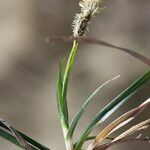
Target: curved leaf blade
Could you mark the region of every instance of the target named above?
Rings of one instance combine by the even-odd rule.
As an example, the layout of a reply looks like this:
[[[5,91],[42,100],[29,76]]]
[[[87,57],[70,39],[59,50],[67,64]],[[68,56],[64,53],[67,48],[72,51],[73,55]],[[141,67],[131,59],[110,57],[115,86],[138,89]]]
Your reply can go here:
[[[54,41],[61,41],[59,42],[63,41],[64,42],[76,40],[80,42],[92,44],[99,45],[112,48],[115,49],[117,49],[126,53],[134,57],[147,65],[150,66],[150,58],[146,57],[141,54],[136,50],[134,50],[126,48],[121,47],[107,42],[93,37],[81,37],[65,36],[53,36],[55,37],[50,37],[46,40],[49,42]]]
[[[67,95],[68,83],[70,76],[71,71],[75,57],[77,51],[78,45],[77,41],[73,41],[73,46],[70,54],[68,60],[65,71],[63,79],[63,87],[62,91],[63,107],[63,112],[65,120],[66,125],[68,126],[68,112],[67,101],[67,97],[66,99]]]
[[[111,143],[113,143],[117,141],[121,140],[132,134],[133,134],[138,131],[146,129],[150,127],[150,119],[148,119],[132,127],[126,131],[124,132],[113,140]]]
[[[18,132],[19,131],[17,131],[5,121],[1,119],[0,118],[0,122],[6,126],[6,127],[10,129],[10,130],[16,138],[22,148],[26,150],[34,150],[32,148],[23,138]]]
[[[20,147],[21,149],[22,147],[21,146],[15,137],[7,132],[1,129],[0,130],[0,136],[12,143]]]
[[[33,149],[44,150],[50,150],[50,149],[39,143],[26,135],[17,130],[16,130],[23,138],[23,139],[27,141]],[[6,129],[7,131],[11,131],[8,127],[3,124],[2,123],[1,121],[0,123],[0,127],[4,128],[2,129],[4,132],[2,132],[8,135],[9,133],[4,130],[3,129]],[[14,139],[9,139],[12,140]],[[4,138],[4,135],[3,136]]]
[[[81,148],[83,144],[85,139],[96,125],[99,123],[101,123],[106,119],[114,112],[123,104],[128,101],[131,96],[142,86],[150,80],[150,70],[147,71],[147,72],[134,82],[126,89],[119,95],[114,99],[105,107],[97,114],[85,129],[83,133],[80,137],[80,138],[77,143],[75,149],[76,150],[80,149]]]
[[[147,100],[139,106],[129,111],[122,115],[111,123],[104,129],[103,129],[95,139],[94,144],[95,146],[98,145],[112,133],[128,123],[132,120],[147,107],[150,103],[150,99]]]
[[[76,114],[72,120],[72,121],[69,128],[67,137],[70,138],[72,138],[75,128],[80,119],[84,113],[87,109],[90,104],[91,104],[94,99],[95,96],[106,86],[111,82],[118,78],[119,77],[121,76],[119,75],[107,81],[98,87],[89,97],[85,102],[80,109]]]

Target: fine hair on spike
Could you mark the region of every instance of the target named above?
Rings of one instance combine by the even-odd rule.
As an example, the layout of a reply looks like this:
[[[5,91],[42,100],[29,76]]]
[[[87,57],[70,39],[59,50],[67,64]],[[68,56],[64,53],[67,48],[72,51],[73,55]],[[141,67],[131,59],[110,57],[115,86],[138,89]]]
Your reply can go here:
[[[103,0],[81,0],[79,4],[79,5],[81,8],[81,13],[76,14],[76,16],[75,17],[72,25],[73,29],[73,36],[76,37],[80,36],[85,35],[85,34],[88,29],[88,25],[90,22],[91,18],[95,16],[97,14],[102,10],[103,10],[103,7],[100,7],[100,4],[102,4]]]

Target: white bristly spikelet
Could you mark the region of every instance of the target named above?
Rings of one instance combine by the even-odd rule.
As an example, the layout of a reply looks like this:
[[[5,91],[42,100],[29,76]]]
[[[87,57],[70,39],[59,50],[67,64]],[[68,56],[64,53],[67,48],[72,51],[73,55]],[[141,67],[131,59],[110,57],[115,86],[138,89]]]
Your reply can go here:
[[[85,33],[88,29],[88,27],[87,27],[92,17],[93,17],[100,12],[103,8],[104,7],[100,6],[102,4],[103,0],[81,0],[79,4],[79,5],[81,8],[81,13],[76,14],[76,16],[75,17],[72,25],[73,29],[73,36],[75,37],[84,35]]]

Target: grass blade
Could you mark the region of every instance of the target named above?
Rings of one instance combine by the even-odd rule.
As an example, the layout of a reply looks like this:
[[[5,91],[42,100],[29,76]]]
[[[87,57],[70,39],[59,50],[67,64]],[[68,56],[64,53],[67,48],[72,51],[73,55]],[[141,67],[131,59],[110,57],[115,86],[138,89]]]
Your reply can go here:
[[[62,122],[63,121],[64,123],[64,116],[62,108],[63,108],[63,104],[62,91],[63,86],[62,79],[62,67],[63,63],[62,61],[59,65],[59,68],[57,78],[57,104],[59,116],[60,121]]]
[[[16,138],[7,132],[1,129],[0,130],[0,136],[12,143],[20,147],[21,148],[22,148],[20,144],[19,143]]]
[[[132,134],[133,134],[138,131],[146,129],[150,127],[150,119],[147,120],[142,122],[136,125],[124,132],[112,141],[112,143],[123,139]]]
[[[106,86],[111,82],[118,78],[119,77],[121,76],[117,76],[113,78],[104,83],[97,88],[90,96],[85,102],[82,106],[81,108],[76,114],[72,120],[71,124],[70,125],[67,137],[70,138],[72,138],[73,134],[74,131],[76,126],[84,112],[86,111],[88,107],[92,102],[95,96]]]
[[[99,135],[95,138],[94,145],[96,146],[98,145],[112,133],[128,123],[132,120],[147,107],[150,103],[150,99],[149,99],[144,102],[144,103],[137,107],[133,109],[122,115],[118,118],[115,120],[104,129],[101,131]]]
[[[16,130],[24,139],[25,140],[28,142],[33,149],[44,150],[50,150],[50,149],[44,146],[31,138],[17,130]],[[0,123],[0,127],[1,127],[9,131],[11,131],[8,127],[3,124],[2,123],[1,121]],[[6,131],[2,130],[5,131],[2,133],[6,132],[4,133],[8,135]]]
[[[22,148],[22,147],[17,140],[16,137],[15,137],[6,131],[2,129],[0,129],[0,136],[12,143],[21,148]],[[31,146],[33,150],[40,150],[36,148],[30,145]],[[43,150],[44,150],[44,149],[43,148]]]
[[[26,150],[34,150],[32,148],[23,138],[18,132],[19,131],[17,131],[5,121],[1,119],[0,122],[6,126],[6,127],[10,129],[10,130],[16,138],[22,148]]]
[[[79,150],[82,146],[86,137],[87,137],[92,130],[99,122],[103,122],[106,119],[114,112],[123,104],[135,93],[138,89],[150,80],[150,70],[148,70],[148,71],[133,83],[125,90],[113,100],[105,107],[96,115],[85,129],[83,133],[78,141],[76,145],[75,150]]]
[[[117,141],[104,144],[100,145],[97,147],[96,148],[92,148],[92,144],[91,146],[90,144],[87,150],[105,150],[111,147],[116,144],[126,143],[126,144],[130,142],[139,142],[137,143],[141,142],[145,142],[149,143],[150,139],[149,137],[143,138],[136,137],[136,138],[127,139],[125,138]]]
[[[150,66],[150,58],[146,57],[141,54],[136,51],[138,50],[133,50],[126,48],[121,47],[107,42],[93,37],[81,37],[65,36],[53,36],[55,37],[50,37],[46,40],[49,42],[54,41],[61,41],[65,42],[69,41],[78,40],[76,41],[92,44],[99,45],[112,48],[115,49],[121,50],[122,51],[132,56],[141,61],[147,65]]]
[[[63,111],[65,119],[65,122],[67,126],[68,124],[68,111],[67,104],[67,100],[66,96],[67,96],[68,83],[70,75],[70,74],[74,60],[78,46],[78,44],[75,40],[73,43],[73,46],[70,54],[68,60],[65,71],[63,81],[63,92],[62,90],[63,96],[62,94],[63,102]]]

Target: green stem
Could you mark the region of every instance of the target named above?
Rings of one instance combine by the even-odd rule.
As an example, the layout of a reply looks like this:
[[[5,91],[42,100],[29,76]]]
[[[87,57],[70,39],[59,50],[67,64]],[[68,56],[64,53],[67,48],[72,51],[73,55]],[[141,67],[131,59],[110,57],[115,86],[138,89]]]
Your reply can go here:
[[[62,119],[61,123],[63,131],[63,134],[65,142],[66,150],[73,150],[73,146],[72,139],[71,138],[67,138],[68,130],[68,126],[67,128],[65,124]]]

